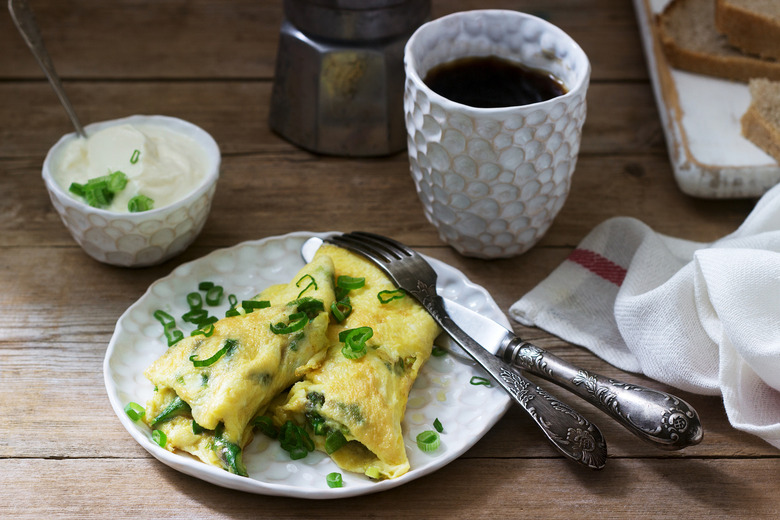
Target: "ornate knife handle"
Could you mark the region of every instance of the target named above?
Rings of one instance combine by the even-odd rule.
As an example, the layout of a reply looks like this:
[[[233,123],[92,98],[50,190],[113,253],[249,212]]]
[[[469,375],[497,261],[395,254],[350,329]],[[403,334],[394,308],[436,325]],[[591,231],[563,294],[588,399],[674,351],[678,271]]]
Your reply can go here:
[[[444,330],[478,363],[488,372],[491,376],[534,421],[556,448],[569,458],[592,469],[600,469],[605,466],[607,455],[606,443],[600,430],[577,412],[524,377],[516,370],[484,349],[454,323],[446,312],[438,296],[435,300],[428,299],[423,304]]]
[[[625,383],[589,372],[519,338],[514,338],[497,354],[504,361],[550,381],[575,393],[610,415],[635,435],[663,449],[674,450],[697,444],[702,440],[703,430],[697,413],[687,402],[671,394],[641,386]]]

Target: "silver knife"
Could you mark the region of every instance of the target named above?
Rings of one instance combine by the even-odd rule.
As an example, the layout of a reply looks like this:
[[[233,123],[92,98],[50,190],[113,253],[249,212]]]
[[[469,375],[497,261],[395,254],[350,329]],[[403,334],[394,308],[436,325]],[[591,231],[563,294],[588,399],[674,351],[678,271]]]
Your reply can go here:
[[[657,390],[604,377],[576,366],[536,346],[522,340],[511,331],[499,323],[447,298],[443,298],[445,307],[451,318],[458,326],[485,349],[511,365],[543,378],[581,397],[609,415],[638,437],[662,449],[674,450],[697,444],[703,439],[703,432],[700,420],[695,409],[679,397]],[[321,239],[313,238],[304,244],[300,253],[308,263],[322,243]]]

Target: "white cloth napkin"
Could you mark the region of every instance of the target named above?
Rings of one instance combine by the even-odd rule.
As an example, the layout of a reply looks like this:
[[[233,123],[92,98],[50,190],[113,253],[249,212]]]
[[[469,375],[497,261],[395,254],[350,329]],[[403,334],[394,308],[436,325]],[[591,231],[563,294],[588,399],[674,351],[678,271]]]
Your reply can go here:
[[[510,315],[523,324],[541,328],[570,342],[585,347],[612,364],[624,370],[638,372],[688,392],[713,395],[721,394],[730,423],[736,428],[758,436],[780,449],[780,184],[765,194],[737,231],[713,243],[689,242],[660,234],[633,218],[612,218],[596,227],[561,266],[510,308]]]

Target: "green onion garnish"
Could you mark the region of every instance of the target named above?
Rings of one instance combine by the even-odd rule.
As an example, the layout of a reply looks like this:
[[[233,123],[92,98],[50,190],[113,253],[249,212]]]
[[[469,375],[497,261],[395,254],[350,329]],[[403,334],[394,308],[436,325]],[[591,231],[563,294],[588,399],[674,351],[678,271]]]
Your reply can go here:
[[[167,435],[161,430],[154,430],[152,433],[152,440],[161,447],[165,448],[167,441]]]
[[[227,339],[222,347],[213,355],[209,358],[202,360],[195,359],[197,354],[190,355],[189,359],[193,364],[194,367],[206,367],[212,365],[224,355],[229,354],[238,346],[238,340],[234,339]]]
[[[200,322],[208,317],[208,311],[204,309],[200,308],[195,308],[197,309],[192,309],[186,313],[182,315],[182,320],[189,323],[196,324]]]
[[[490,380],[486,379],[487,378],[477,376],[473,376],[470,380],[469,383],[476,386],[479,385],[487,386],[491,386],[491,384]]]
[[[327,435],[325,443],[325,447],[326,451],[329,455],[333,453],[347,444],[347,441],[345,437],[342,432],[337,430],[338,431],[333,431]]]
[[[85,196],[84,185],[74,182],[73,181],[69,187],[69,191],[74,194],[78,196],[83,197]]]
[[[164,331],[167,342],[168,347],[172,346],[182,339],[184,336],[182,331],[178,329],[171,327],[165,327]]]
[[[304,274],[296,283],[296,287],[299,287],[303,280],[307,278],[311,279],[308,285],[298,294],[297,298],[301,298],[301,297],[309,288],[313,286],[315,291],[319,288],[313,276],[309,274]]]
[[[151,422],[149,426],[153,427],[162,422],[191,411],[191,406],[177,395]]]
[[[130,159],[130,163],[135,165],[138,161],[140,157],[140,150],[136,149],[135,149]]]
[[[223,294],[224,290],[222,286],[213,285],[206,290],[206,304],[213,306],[218,305],[221,301]]]
[[[251,423],[254,427],[256,427],[263,433],[272,439],[276,439],[279,435],[279,431],[274,425],[271,418],[266,416],[258,416],[253,419]]]
[[[439,357],[443,356],[447,354],[447,350],[441,347],[437,346],[433,346],[431,354],[435,357]]]
[[[153,209],[153,205],[154,203],[153,199],[141,194],[139,194],[131,198],[128,202],[128,211],[132,213],[136,212],[140,212],[147,211]]]
[[[282,449],[288,452],[292,460],[297,460],[306,456],[309,452],[314,451],[314,444],[306,431],[289,420],[279,429],[279,438]]]
[[[198,288],[199,290],[203,291],[207,291],[216,285],[211,281],[204,281],[199,283]]]
[[[339,341],[343,342],[342,354],[349,359],[358,359],[366,355],[366,343],[373,335],[373,330],[368,326],[351,329],[347,329],[339,333]]]
[[[271,306],[271,302],[267,300],[260,300],[262,301],[254,300],[244,300],[240,303],[242,308],[249,313],[254,310],[267,308]]]
[[[443,426],[441,422],[440,422],[438,418],[435,418],[433,425],[436,431],[440,433],[444,432],[443,431]]]
[[[192,292],[187,294],[186,299],[190,309],[198,309],[202,308],[203,300],[201,296],[200,293],[196,292]]]
[[[192,420],[192,430],[193,434],[198,435],[204,432],[205,428],[200,425],[194,420]]]
[[[296,305],[296,311],[305,313],[309,319],[313,319],[317,316],[319,312],[324,311],[324,304],[321,300],[310,297],[305,297],[288,303],[289,306]]]
[[[431,452],[437,449],[440,445],[440,439],[438,433],[432,430],[426,430],[417,435],[416,439],[418,447],[421,451],[426,452]]]
[[[309,319],[304,312],[297,312],[288,316],[289,323],[280,322],[275,324],[270,324],[270,330],[275,334],[288,334],[300,330],[305,326]]]
[[[377,295],[378,300],[383,304],[386,304],[394,300],[400,299],[404,298],[405,294],[404,290],[399,288],[394,290],[386,290],[380,291]]]
[[[206,337],[210,337],[214,334],[215,328],[212,322],[196,329],[192,331],[191,336],[202,335]]]
[[[175,319],[169,314],[161,310],[157,310],[153,313],[153,317],[159,321],[165,328],[175,326]]]
[[[331,472],[326,477],[326,482],[329,488],[338,488],[343,487],[343,482],[341,474],[337,472]]]
[[[229,306],[234,307],[238,304],[238,300],[235,294],[229,294],[228,297]]]
[[[338,288],[339,287],[345,289],[349,291],[354,290],[361,288],[365,286],[365,277],[354,277],[343,275],[338,277],[336,284]]]
[[[118,193],[123,190],[126,186],[128,181],[126,176],[123,172],[119,171],[115,171],[108,176],[107,187],[108,191],[114,194]]]
[[[332,314],[337,322],[341,323],[350,315],[352,311],[352,307],[348,296],[342,300],[332,303],[330,309]]]
[[[130,402],[125,406],[124,410],[129,417],[134,421],[137,421],[142,418],[145,414],[145,410],[142,406],[134,402]]]

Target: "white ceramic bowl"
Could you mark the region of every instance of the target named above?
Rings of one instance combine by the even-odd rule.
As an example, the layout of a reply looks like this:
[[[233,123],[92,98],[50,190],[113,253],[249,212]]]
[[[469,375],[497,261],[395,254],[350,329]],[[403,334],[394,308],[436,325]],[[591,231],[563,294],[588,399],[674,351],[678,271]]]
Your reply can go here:
[[[505,10],[475,10],[451,14],[421,26],[407,42],[405,53],[406,78],[404,104],[411,171],[426,217],[437,227],[440,237],[463,255],[484,258],[509,257],[523,253],[540,240],[566,201],[576,163],[586,111],[586,95],[590,74],[590,62],[581,47],[561,29],[541,19],[521,12]],[[540,103],[500,108],[476,108],[452,101],[431,90],[423,80],[428,71],[437,65],[460,58],[491,55],[550,72],[563,81],[568,93]]]
[[[65,135],[50,149],[43,164],[42,174],[53,205],[73,237],[89,256],[103,263],[126,267],[140,267],[158,264],[184,251],[199,234],[208,216],[219,173],[221,158],[219,147],[211,135],[199,127],[183,120],[167,116],[153,115],[137,115],[124,118],[91,124],[85,128],[88,135],[107,127],[124,124],[150,124],[163,126],[170,130],[191,138],[202,148],[208,161],[205,178],[190,194],[177,202],[147,211],[135,213],[117,213],[93,207],[73,197],[54,180],[51,167],[53,160],[67,144],[78,137],[75,133]]]

